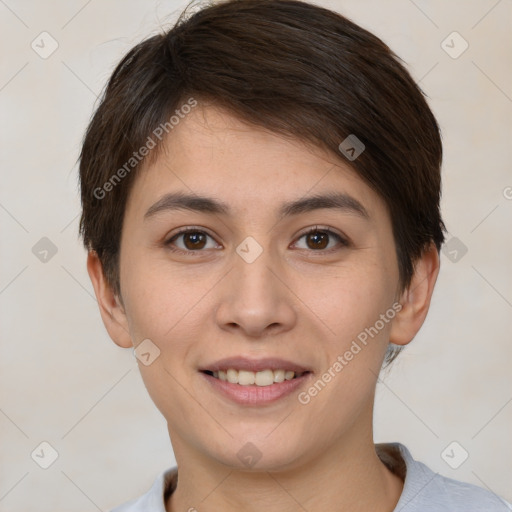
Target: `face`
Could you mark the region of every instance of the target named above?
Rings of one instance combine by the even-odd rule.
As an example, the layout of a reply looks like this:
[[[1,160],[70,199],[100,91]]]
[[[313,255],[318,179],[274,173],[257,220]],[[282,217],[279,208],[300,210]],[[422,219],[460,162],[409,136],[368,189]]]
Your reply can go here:
[[[352,447],[371,435],[371,414],[376,381],[388,343],[396,307],[399,275],[390,219],[384,203],[342,160],[319,149],[244,124],[220,109],[198,106],[173,129],[156,161],[139,173],[127,203],[121,243],[120,276],[123,312],[132,345],[148,348],[150,364],[138,363],[149,394],[167,421],[177,459],[193,452],[196,457],[241,468],[248,464],[246,454],[260,457],[258,468],[292,468],[310,461],[330,448],[351,442]]]

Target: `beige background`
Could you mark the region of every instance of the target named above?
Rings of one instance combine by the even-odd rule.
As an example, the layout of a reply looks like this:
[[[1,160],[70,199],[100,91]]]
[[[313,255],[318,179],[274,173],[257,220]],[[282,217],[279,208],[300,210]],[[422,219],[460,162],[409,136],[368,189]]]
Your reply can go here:
[[[83,132],[101,90],[115,63],[133,44],[174,20],[185,2],[129,0],[33,1],[1,0],[0,5],[0,110],[1,114],[0,267],[1,348],[0,373],[0,512],[106,510],[146,491],[160,471],[175,464],[164,421],[146,393],[131,352],[114,346],[104,331],[85,268],[85,253],[77,238],[78,206],[76,162]],[[443,212],[450,235],[466,246],[468,252],[453,263],[454,253],[442,256],[442,270],[426,325],[378,386],[375,426],[375,441],[403,441],[416,458],[443,475],[484,486],[512,501],[512,391],[510,365],[512,354],[512,237],[511,114],[512,5],[510,1],[328,0],[316,3],[338,10],[381,37],[402,57],[427,94],[442,127],[445,147]],[[45,440],[58,452],[58,459],[46,470],[35,463],[30,454]],[[455,440],[469,453],[469,458],[455,471],[440,455]],[[42,31],[48,31],[60,47],[44,60],[30,46]],[[458,59],[448,55],[440,43],[455,30],[470,46]],[[42,237],[50,238],[58,252],[44,264],[31,250]],[[448,39],[452,54],[462,48],[462,38]]]

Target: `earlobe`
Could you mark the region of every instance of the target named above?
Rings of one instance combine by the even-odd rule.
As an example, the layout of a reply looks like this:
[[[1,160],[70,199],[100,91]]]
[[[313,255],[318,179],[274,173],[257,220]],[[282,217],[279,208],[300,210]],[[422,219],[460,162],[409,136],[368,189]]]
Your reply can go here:
[[[119,298],[114,292],[105,277],[100,259],[95,251],[89,251],[87,259],[87,269],[93,286],[103,322],[112,340],[121,347],[126,348],[132,347],[133,345],[129,332],[126,314],[123,306]]]
[[[410,285],[402,294],[399,301],[402,308],[393,321],[390,334],[390,342],[397,345],[406,345],[414,338],[424,322],[429,308],[432,295],[439,271],[439,254],[434,244],[431,244],[428,250],[425,251],[415,264],[414,273]]]

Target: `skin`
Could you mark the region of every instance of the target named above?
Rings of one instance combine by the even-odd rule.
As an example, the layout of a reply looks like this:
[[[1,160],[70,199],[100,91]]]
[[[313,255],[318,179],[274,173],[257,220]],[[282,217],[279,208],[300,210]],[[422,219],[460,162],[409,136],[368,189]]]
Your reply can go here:
[[[387,469],[374,451],[372,421],[376,382],[389,342],[404,346],[412,340],[426,317],[439,266],[438,254],[433,246],[417,261],[411,287],[400,292],[398,268],[390,218],[383,200],[358,177],[345,160],[321,149],[246,124],[215,106],[200,105],[173,129],[157,159],[137,176],[126,207],[120,251],[121,296],[117,298],[105,280],[97,254],[89,253],[88,268],[106,328],[116,345],[130,349],[149,338],[160,350],[160,356],[149,366],[138,363],[149,394],[165,418],[179,469],[179,485],[166,504],[167,511],[262,511],[393,511],[404,483]],[[313,372],[303,392],[343,355],[360,332],[371,326],[397,301],[403,308],[307,405],[300,404],[296,392],[274,403],[256,407],[237,405],[215,392],[198,369],[227,356],[280,357],[310,367]],[[350,195],[365,208],[368,218],[347,209],[316,209],[280,219],[278,213],[282,203],[334,191]],[[182,210],[162,210],[145,219],[147,210],[170,191],[209,196],[228,204],[231,213],[216,214]],[[247,263],[235,250],[248,235],[254,238],[264,251],[253,263]],[[165,245],[182,227],[191,227],[211,235],[201,250],[184,235]],[[247,469],[236,454],[249,441],[263,454],[255,466]],[[317,238],[302,235],[317,225]],[[188,253],[172,252],[171,247],[180,248]],[[319,236],[326,245],[314,245]],[[349,241],[342,245],[336,234]],[[335,234],[325,237],[327,227]]]

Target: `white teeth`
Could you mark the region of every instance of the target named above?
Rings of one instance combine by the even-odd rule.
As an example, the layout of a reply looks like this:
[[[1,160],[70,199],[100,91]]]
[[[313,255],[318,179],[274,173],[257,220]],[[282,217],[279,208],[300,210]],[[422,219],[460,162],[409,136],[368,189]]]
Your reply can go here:
[[[255,384],[258,386],[266,386],[270,385],[274,383],[274,372],[271,370],[266,370],[258,372],[255,375]]]
[[[255,382],[255,376],[254,372],[241,370],[239,371],[238,372],[238,384],[243,385],[253,385]]]
[[[229,383],[243,385],[241,386],[254,385],[260,386],[262,387],[271,385],[275,383],[280,383],[286,380],[292,380],[296,375],[294,371],[281,369],[277,370],[271,370],[269,369],[257,372],[242,370],[237,371],[237,370],[231,368],[227,370],[221,370],[213,372],[213,376],[223,381],[228,381]]]
[[[279,383],[284,381],[285,379],[285,370],[274,370],[274,382]]]
[[[235,384],[238,383],[239,379],[239,374],[236,370],[232,369],[228,369],[227,372],[227,378],[228,382]]]

